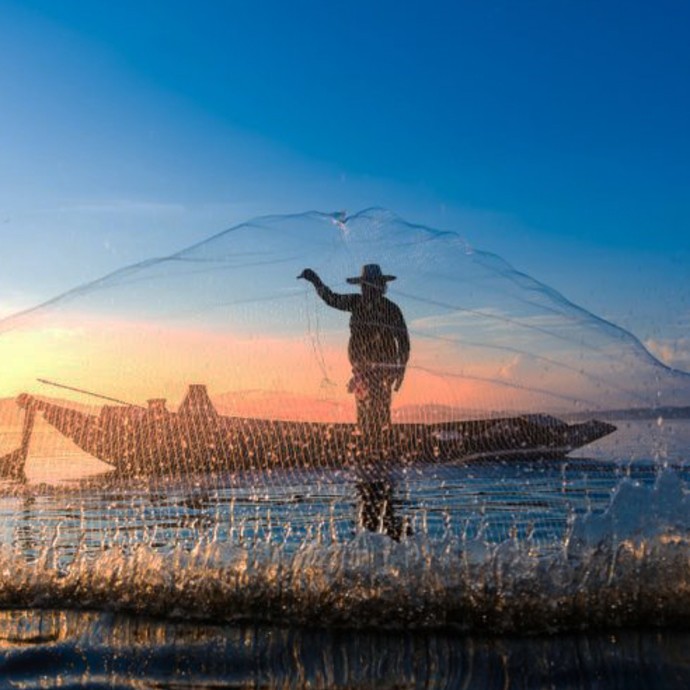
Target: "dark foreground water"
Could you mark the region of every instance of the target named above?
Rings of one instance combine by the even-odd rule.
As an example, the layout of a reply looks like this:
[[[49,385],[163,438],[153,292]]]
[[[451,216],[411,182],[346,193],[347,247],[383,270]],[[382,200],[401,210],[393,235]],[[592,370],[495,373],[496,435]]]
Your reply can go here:
[[[120,687],[259,687],[690,688],[690,471],[685,463],[690,445],[690,424],[676,423],[622,423],[619,433],[586,450],[587,457],[540,463],[491,463],[394,469],[375,476],[333,472],[289,472],[197,478],[193,481],[115,481],[106,477],[74,482],[76,458],[62,457],[71,469],[61,475],[59,458],[43,464],[41,479],[25,485],[4,484],[0,492],[0,683],[7,687],[93,686]]]
[[[515,637],[463,636],[446,632],[368,631],[248,625],[217,625],[156,620],[101,612],[39,611],[6,611],[0,618],[0,679],[3,687],[49,687],[58,679],[61,687],[185,688],[246,687],[315,688],[480,688],[488,690],[510,688],[617,688],[631,690],[646,688],[684,689],[690,686],[689,634],[673,630],[644,631],[626,630],[554,636]]]

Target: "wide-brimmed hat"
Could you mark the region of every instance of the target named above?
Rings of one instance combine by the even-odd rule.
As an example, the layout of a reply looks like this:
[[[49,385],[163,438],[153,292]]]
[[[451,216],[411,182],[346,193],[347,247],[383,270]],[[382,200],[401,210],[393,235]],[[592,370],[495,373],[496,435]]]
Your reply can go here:
[[[389,281],[395,280],[397,276],[383,274],[379,264],[367,264],[362,267],[361,276],[355,277],[347,278],[347,282],[351,284],[358,284],[367,283],[377,285],[382,285]]]

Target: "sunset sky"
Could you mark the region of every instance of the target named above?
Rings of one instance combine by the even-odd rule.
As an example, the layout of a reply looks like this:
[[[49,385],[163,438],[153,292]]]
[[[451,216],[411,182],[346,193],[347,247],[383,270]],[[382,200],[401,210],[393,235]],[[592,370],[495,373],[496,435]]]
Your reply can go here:
[[[473,246],[493,253],[589,310],[630,330],[667,364],[690,371],[690,95],[690,45],[687,39],[690,5],[680,2],[480,2],[473,3],[313,2],[120,2],[1,0],[0,7],[0,229],[4,259],[0,273],[0,316],[5,316],[132,263],[176,252],[256,215],[385,207],[414,222],[458,233]]]

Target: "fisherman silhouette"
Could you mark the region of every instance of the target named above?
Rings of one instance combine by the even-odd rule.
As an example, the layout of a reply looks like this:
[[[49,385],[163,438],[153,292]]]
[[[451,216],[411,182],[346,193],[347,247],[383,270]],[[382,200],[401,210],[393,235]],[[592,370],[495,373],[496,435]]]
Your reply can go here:
[[[333,292],[312,269],[306,269],[297,277],[312,283],[321,299],[331,307],[351,313],[348,353],[352,369],[352,377],[348,385],[348,391],[355,394],[358,426],[366,438],[378,438],[383,430],[390,427],[392,392],[399,390],[402,385],[409,356],[410,346],[406,323],[399,307],[384,296],[389,281],[396,280],[395,276],[383,274],[378,264],[363,265],[360,276],[346,279],[349,284],[361,285],[361,294],[341,294]]]

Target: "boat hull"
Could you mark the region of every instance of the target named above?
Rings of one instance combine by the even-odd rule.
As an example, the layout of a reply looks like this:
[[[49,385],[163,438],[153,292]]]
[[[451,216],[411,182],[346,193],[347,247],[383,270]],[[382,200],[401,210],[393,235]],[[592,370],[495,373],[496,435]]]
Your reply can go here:
[[[177,413],[168,412],[163,405],[155,404],[151,409],[107,406],[96,416],[24,395],[17,402],[29,412],[39,411],[47,421],[84,451],[113,466],[117,472],[129,476],[174,475],[276,468],[336,468],[360,467],[363,463],[381,461],[409,464],[423,462],[469,462],[492,459],[549,459],[565,457],[568,453],[613,432],[615,426],[594,420],[579,424],[569,424],[547,415],[530,415],[492,419],[420,424],[394,424],[374,440],[363,437],[356,425],[282,421],[222,416],[217,414],[203,386],[193,386]]]

